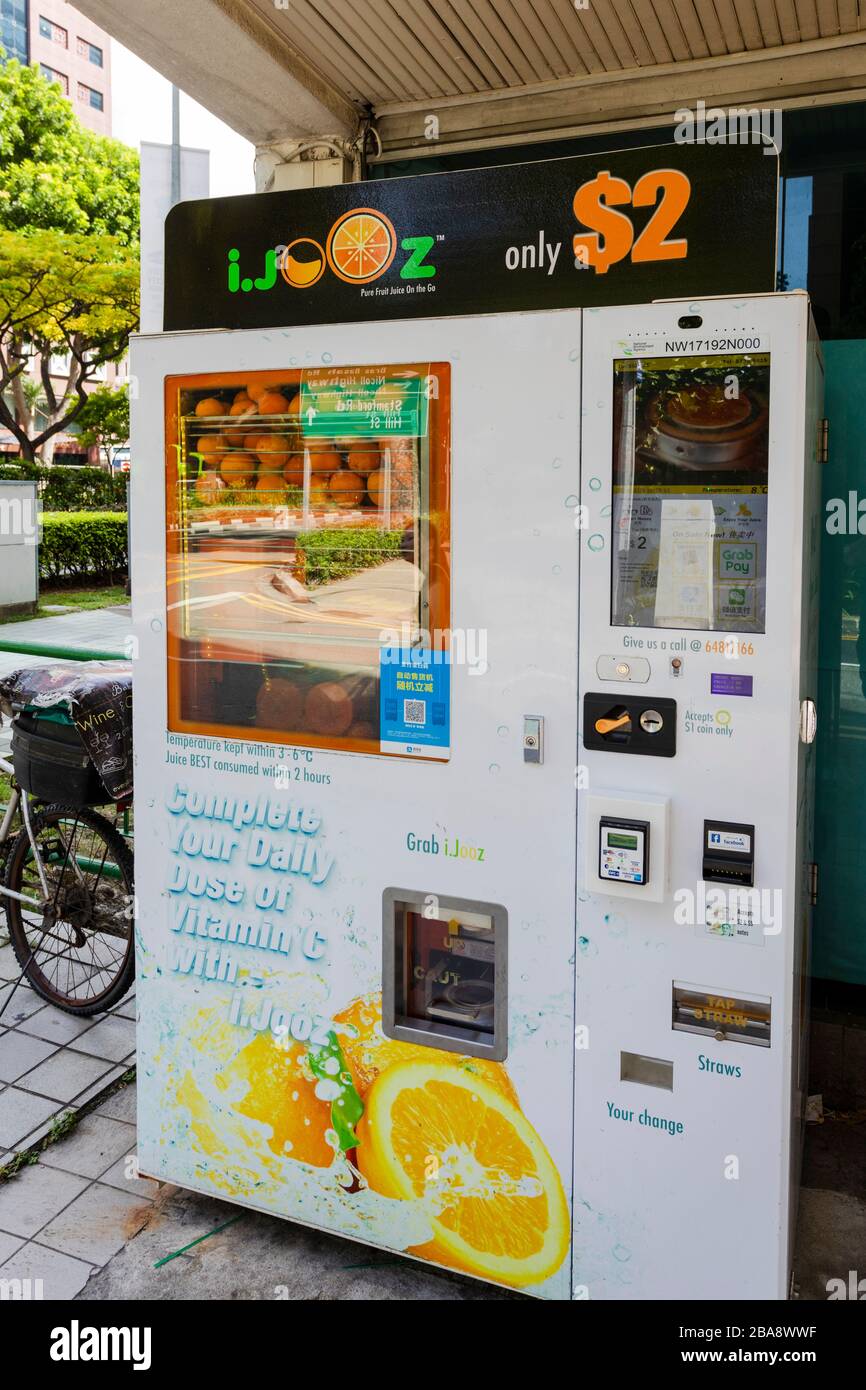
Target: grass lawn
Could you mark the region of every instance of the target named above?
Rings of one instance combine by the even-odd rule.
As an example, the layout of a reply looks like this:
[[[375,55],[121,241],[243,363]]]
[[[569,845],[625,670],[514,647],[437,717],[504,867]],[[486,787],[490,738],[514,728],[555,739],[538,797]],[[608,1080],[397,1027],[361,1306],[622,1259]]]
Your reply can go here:
[[[33,618],[57,617],[63,614],[47,611],[46,605],[63,605],[71,612],[97,609],[106,607],[126,604],[130,601],[122,585],[78,589],[59,587],[40,587],[39,603],[36,613],[31,615],[22,615],[4,620],[10,622],[29,621]]]

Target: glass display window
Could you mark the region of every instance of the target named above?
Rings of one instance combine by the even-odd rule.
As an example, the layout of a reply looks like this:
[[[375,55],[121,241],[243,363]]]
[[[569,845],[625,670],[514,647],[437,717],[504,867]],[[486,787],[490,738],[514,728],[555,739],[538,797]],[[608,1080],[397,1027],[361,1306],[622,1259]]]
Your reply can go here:
[[[614,366],[612,577],[612,625],[754,633],[765,632],[770,358],[765,352],[701,357],[616,360]]]
[[[170,730],[377,753],[383,750],[381,717],[383,661],[426,653],[426,663],[443,661],[435,680],[436,700],[405,699],[398,712],[418,724],[418,753],[441,757],[448,739],[423,723],[447,722],[450,626],[450,365],[443,362],[172,377],[166,379],[167,457],[168,712]],[[391,679],[387,703],[394,718],[395,692],[414,683]]]

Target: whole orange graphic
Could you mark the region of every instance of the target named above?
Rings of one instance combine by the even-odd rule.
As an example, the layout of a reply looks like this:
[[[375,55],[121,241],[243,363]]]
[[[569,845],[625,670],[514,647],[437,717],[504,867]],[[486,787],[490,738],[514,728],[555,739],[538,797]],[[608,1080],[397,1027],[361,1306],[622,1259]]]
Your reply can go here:
[[[328,263],[335,274],[346,283],[363,284],[376,279],[390,267],[396,253],[397,239],[395,228],[388,218],[373,209],[361,208],[346,213],[335,222],[328,237],[326,249]]]

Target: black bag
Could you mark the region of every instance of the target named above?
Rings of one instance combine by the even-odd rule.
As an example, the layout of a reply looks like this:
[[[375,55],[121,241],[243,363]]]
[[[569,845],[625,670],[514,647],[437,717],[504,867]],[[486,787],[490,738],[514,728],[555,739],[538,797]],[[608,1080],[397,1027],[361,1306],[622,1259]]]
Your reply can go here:
[[[102,805],[113,800],[105,788],[73,723],[45,717],[33,711],[17,713],[12,726],[12,758],[16,780],[20,787],[34,797],[45,803],[58,803],[75,809],[93,805]]]

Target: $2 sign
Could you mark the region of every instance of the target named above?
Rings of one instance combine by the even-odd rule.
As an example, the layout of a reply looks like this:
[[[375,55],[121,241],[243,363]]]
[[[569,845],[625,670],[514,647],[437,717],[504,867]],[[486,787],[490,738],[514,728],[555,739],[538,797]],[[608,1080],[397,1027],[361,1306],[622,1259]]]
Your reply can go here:
[[[573,237],[575,264],[578,268],[593,267],[597,274],[605,274],[610,266],[630,255],[631,262],[652,262],[686,258],[689,243],[686,238],[668,239],[691,198],[691,183],[686,175],[676,169],[658,169],[643,174],[632,188],[626,180],[603,171],[580,187],[574,195],[573,207],[576,218],[584,227],[594,229]],[[656,208],[637,238],[630,216],[615,209],[625,205]]]

